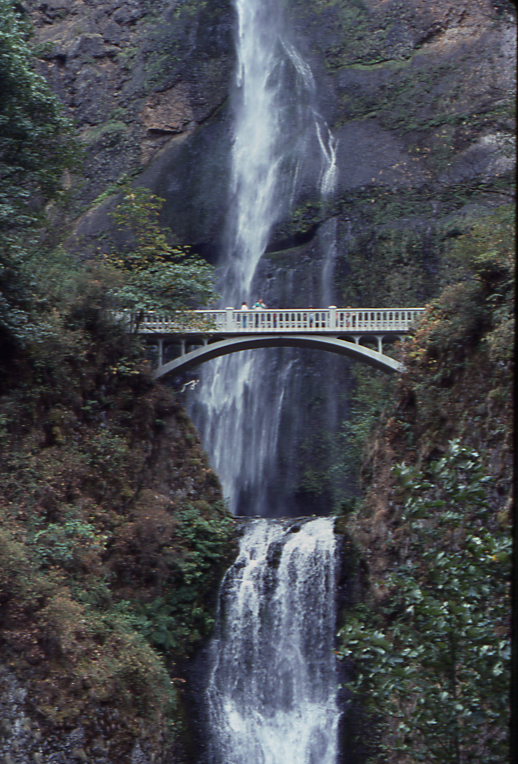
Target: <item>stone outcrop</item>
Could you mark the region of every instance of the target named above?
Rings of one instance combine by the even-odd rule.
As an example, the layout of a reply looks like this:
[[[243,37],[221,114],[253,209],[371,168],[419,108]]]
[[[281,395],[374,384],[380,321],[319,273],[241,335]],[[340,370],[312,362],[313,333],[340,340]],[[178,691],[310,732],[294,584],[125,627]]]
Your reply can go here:
[[[85,160],[79,171],[75,189],[76,212],[89,205],[115,183],[138,174],[143,164],[147,164],[173,134],[182,133],[204,122],[226,100],[233,63],[231,36],[232,15],[229,2],[199,3],[195,1],[160,0],[151,4],[143,0],[113,1],[91,3],[80,0],[29,0],[27,7],[35,27],[35,41],[41,48],[41,70],[75,122],[80,140],[85,147]]]

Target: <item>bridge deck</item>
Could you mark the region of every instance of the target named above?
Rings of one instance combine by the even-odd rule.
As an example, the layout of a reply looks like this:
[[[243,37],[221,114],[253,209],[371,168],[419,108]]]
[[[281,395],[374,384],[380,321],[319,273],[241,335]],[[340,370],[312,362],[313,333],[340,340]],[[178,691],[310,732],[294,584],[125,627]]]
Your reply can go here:
[[[277,334],[288,333],[335,334],[339,333],[354,334],[380,334],[401,333],[409,330],[423,312],[423,308],[374,309],[370,308],[356,309],[348,308],[340,309],[331,307],[327,309],[276,309],[238,310],[234,309],[185,311],[171,317],[148,313],[139,324],[138,332],[142,334],[189,336],[187,335],[213,335],[229,336],[247,334]]]

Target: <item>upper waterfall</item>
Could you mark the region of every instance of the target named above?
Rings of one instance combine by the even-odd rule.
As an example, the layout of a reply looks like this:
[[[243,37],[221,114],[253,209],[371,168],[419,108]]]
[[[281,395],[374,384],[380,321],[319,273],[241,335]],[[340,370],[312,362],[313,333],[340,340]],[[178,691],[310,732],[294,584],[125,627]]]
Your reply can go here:
[[[220,289],[226,303],[238,306],[242,299],[250,299],[250,287],[259,261],[267,247],[272,227],[291,207],[301,168],[313,141],[320,151],[322,168],[320,183],[323,193],[329,193],[333,186],[336,173],[336,154],[333,136],[315,108],[315,83],[310,69],[288,39],[280,3],[276,0],[235,0],[238,18],[236,91],[234,97],[234,130],[229,228],[229,246],[220,277]]]
[[[218,290],[222,296],[222,307],[239,307],[242,302],[265,295],[265,284],[257,277],[258,265],[269,244],[275,225],[289,216],[301,186],[311,175],[313,187],[325,204],[334,187],[337,170],[335,141],[316,105],[316,87],[311,70],[294,46],[278,0],[235,0],[237,15],[237,70],[232,98],[233,134],[225,252],[218,268]],[[202,373],[202,380],[191,408],[191,412],[233,512],[255,515],[272,512],[271,488],[277,457],[280,422],[294,371],[295,350],[280,355],[274,351],[263,351],[212,361]],[[321,241],[325,248],[322,296],[329,300],[329,286],[335,253],[334,239],[328,236]]]

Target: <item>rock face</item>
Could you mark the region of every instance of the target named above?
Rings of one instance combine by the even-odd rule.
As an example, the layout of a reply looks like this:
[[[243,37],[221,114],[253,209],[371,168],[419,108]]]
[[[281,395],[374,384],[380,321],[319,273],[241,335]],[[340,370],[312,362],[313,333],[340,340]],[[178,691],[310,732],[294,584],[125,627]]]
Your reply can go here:
[[[323,211],[313,183],[304,184],[291,216],[279,224],[269,249],[288,252],[296,270],[306,254],[313,262],[319,255],[317,232],[325,219],[337,224],[336,300],[366,305],[421,302],[439,289],[441,255],[454,219],[478,208],[496,206],[507,198],[513,158],[509,145],[513,122],[515,22],[511,3],[486,0],[426,3],[415,0],[310,2],[293,0],[288,4],[296,45],[310,63],[317,82],[319,106],[338,140],[338,189],[333,204]],[[234,57],[232,34],[233,14],[230,2],[159,2],[149,11],[144,2],[90,4],[76,0],[29,4],[38,42],[45,45],[41,68],[75,120],[87,156],[77,194],[76,213],[117,189],[117,183],[132,177],[168,199],[163,218],[182,243],[191,244],[211,259],[218,259],[227,211],[230,120],[225,105],[231,85]],[[88,249],[98,232],[111,226],[105,210],[111,208],[110,199],[78,219],[74,226],[78,246]]]
[[[308,2],[292,0],[289,4],[297,46],[310,62],[317,81],[319,105],[338,139],[338,190],[334,208],[323,211],[307,184],[292,217],[281,224],[269,249],[288,249],[305,237],[314,245],[316,230],[324,218],[339,221],[338,252],[349,277],[346,299],[370,300],[423,298],[438,288],[428,272],[422,273],[401,237],[402,230],[432,261],[440,259],[442,221],[476,206],[492,206],[504,199],[513,160],[508,145],[513,119],[510,103],[514,89],[514,22],[510,3],[441,1],[431,5],[417,0]],[[155,3],[151,15],[141,3],[97,5],[63,1],[33,6],[38,40],[50,45],[42,67],[75,118],[87,152],[86,183],[79,197],[87,205],[119,179],[147,168],[137,182],[151,186],[168,200],[164,219],[180,239],[217,258],[226,211],[230,125],[226,112],[215,114],[229,95],[233,62],[231,3]],[[369,290],[354,266],[360,250],[385,265]],[[396,264],[398,276],[382,289],[382,282]],[[91,223],[76,228],[90,236]]]
[[[231,38],[232,14],[229,2],[159,1],[150,5],[143,1],[93,3],[80,0],[57,0],[49,2],[31,2],[27,5],[36,30],[36,41],[43,46],[41,71],[49,81],[77,125],[79,138],[85,147],[85,162],[81,169],[81,185],[76,198],[79,208],[89,205],[112,184],[137,174],[173,136],[183,133],[206,121],[227,98],[233,62]]]
[[[434,3],[406,2],[290,3],[296,17],[297,39],[313,64],[322,97],[322,105],[338,140],[339,189],[335,212],[339,222],[338,246],[348,285],[340,292],[347,302],[354,300],[362,304],[392,304],[424,299],[437,290],[444,239],[453,219],[477,207],[491,207],[507,200],[513,158],[509,147],[513,126],[511,102],[514,85],[514,24],[508,13],[487,2]]]

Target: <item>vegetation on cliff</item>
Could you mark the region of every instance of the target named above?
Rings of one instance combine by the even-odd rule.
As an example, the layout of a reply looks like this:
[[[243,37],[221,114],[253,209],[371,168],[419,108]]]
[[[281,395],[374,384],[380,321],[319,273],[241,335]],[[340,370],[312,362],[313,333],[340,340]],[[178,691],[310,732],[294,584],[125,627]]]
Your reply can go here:
[[[437,761],[461,764],[471,761],[505,762],[508,757],[509,626],[510,608],[509,590],[512,469],[512,383],[514,319],[513,209],[504,207],[470,221],[451,247],[453,283],[428,306],[424,318],[402,347],[406,369],[396,390],[396,404],[385,410],[381,423],[370,436],[362,475],[364,494],[360,509],[347,521],[371,574],[368,600],[349,615],[342,633],[343,645],[340,652],[354,670],[354,686],[378,725],[373,748],[374,759],[392,762]]]
[[[458,441],[452,441],[444,457],[428,465],[424,472],[402,465],[395,469],[405,496],[398,539],[404,548],[401,563],[382,582],[388,592],[376,608],[357,607],[340,633],[344,641],[340,657],[352,659],[355,670],[354,688],[358,690],[383,731],[380,746],[386,753],[403,755],[412,761],[461,763],[472,761],[508,761],[509,686],[509,584],[511,541],[508,529],[494,517],[487,489],[491,479],[484,474],[478,452],[461,447]]]
[[[72,123],[64,117],[58,100],[50,90],[45,80],[34,71],[32,55],[26,41],[28,27],[14,10],[13,5],[9,0],[0,0],[0,79],[2,86],[0,105],[0,229],[3,235],[15,228],[32,223],[43,203],[62,194],[62,174],[64,169],[70,166],[75,153],[71,139]]]
[[[151,384],[147,363],[138,350],[125,349],[119,330],[92,319],[92,307],[87,302],[88,328],[78,326],[78,305],[75,309],[75,327],[52,341],[49,358],[41,352],[36,359],[20,350],[4,368],[0,409],[1,431],[0,464],[0,551],[2,614],[0,637],[4,659],[28,692],[25,714],[50,740],[80,726],[84,733],[83,749],[91,752],[109,729],[110,761],[126,761],[137,738],[148,752],[165,756],[179,712],[174,663],[210,632],[215,590],[232,554],[233,523],[222,504],[218,478],[209,468],[194,430],[172,394]]]
[[[161,312],[171,315],[176,311],[212,302],[217,296],[213,289],[213,279],[214,269],[198,256],[190,252],[188,247],[173,246],[168,239],[168,231],[159,225],[158,216],[164,201],[143,188],[127,188],[113,215],[119,234],[119,241],[108,255],[102,256],[102,262],[109,267],[109,273],[115,277],[115,282],[108,292],[115,309],[131,311],[136,328],[143,314],[150,311]]]

